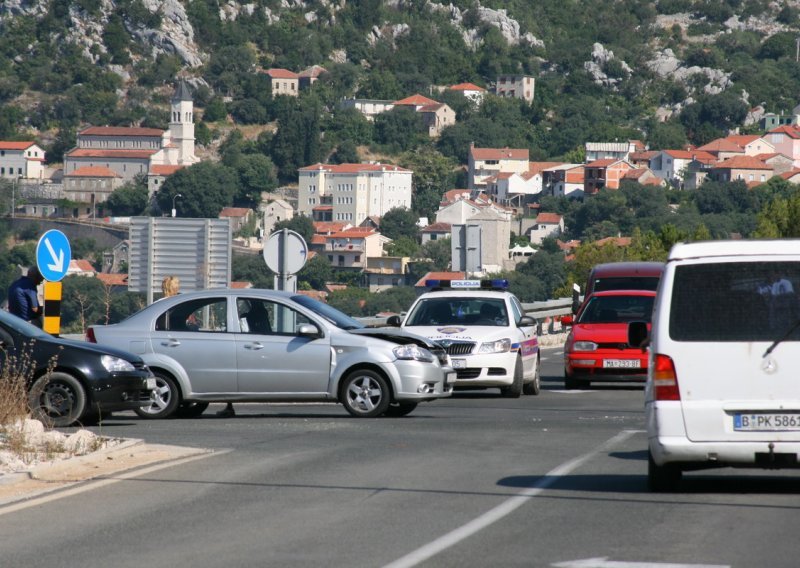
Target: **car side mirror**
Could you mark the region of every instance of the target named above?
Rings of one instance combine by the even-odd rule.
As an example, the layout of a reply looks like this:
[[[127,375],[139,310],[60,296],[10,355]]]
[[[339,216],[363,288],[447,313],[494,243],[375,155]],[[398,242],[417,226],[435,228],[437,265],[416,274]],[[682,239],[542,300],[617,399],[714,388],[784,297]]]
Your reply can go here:
[[[302,324],[297,327],[296,333],[299,336],[311,338],[318,338],[323,336],[319,329],[315,326],[311,324]]]
[[[402,323],[402,321],[401,317],[397,315],[394,315],[387,318],[386,322],[386,326],[393,327],[400,327]]]
[[[560,320],[562,325],[569,326],[573,325],[574,321],[574,316],[572,315],[563,315]]]
[[[649,335],[647,322],[641,321],[633,321],[628,324],[628,343],[629,347],[646,349],[649,344]]]
[[[518,327],[531,327],[537,325],[535,318],[528,316],[522,316],[518,323]]]

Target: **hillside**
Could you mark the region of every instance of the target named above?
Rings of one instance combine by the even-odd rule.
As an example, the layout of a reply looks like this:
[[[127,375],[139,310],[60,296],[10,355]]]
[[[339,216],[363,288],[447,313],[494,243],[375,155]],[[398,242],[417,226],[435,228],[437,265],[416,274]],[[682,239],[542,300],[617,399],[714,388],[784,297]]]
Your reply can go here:
[[[1,139],[34,137],[48,149],[48,160],[57,162],[74,141],[74,130],[88,124],[164,126],[168,120],[166,104],[177,76],[188,80],[194,87],[199,117],[198,140],[209,145],[221,120],[228,116],[238,124],[267,124],[285,116],[285,106],[270,98],[262,70],[275,66],[298,72],[312,65],[322,65],[330,71],[315,92],[315,100],[299,109],[318,113],[321,121],[312,130],[324,140],[319,152],[324,159],[342,144],[381,146],[394,153],[425,143],[424,139],[398,140],[376,131],[353,132],[329,117],[343,97],[396,99],[416,93],[436,94],[435,88],[467,81],[489,88],[499,73],[522,73],[536,76],[536,99],[530,108],[499,102],[479,111],[456,106],[460,121],[435,144],[440,153],[463,162],[469,140],[479,145],[529,147],[533,160],[569,155],[586,141],[639,138],[658,148],[705,142],[733,128],[753,129],[761,112],[790,112],[800,101],[800,71],[795,42],[800,26],[798,1],[732,0],[618,0],[610,3],[597,0],[458,0],[446,4],[429,0],[259,0],[247,3],[210,0],[7,0],[0,5],[0,135]],[[287,179],[293,174],[278,156],[271,156]]]

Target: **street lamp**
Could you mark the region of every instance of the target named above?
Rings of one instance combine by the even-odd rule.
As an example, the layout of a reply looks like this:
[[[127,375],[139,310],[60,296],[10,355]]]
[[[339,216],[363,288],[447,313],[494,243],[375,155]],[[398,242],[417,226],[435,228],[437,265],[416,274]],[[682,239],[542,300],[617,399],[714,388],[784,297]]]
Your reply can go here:
[[[178,198],[182,198],[182,194],[179,193],[174,196],[173,195],[172,204],[171,216],[174,218],[176,217],[176,207],[175,200]]]

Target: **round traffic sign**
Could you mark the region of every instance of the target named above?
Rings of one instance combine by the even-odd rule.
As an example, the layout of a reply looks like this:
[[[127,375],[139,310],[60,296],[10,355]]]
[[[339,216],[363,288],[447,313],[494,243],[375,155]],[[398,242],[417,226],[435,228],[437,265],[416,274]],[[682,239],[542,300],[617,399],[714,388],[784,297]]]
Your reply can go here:
[[[308,249],[305,241],[301,235],[294,231],[284,229],[272,233],[264,246],[263,255],[269,269],[278,274],[294,274],[300,271],[306,263],[308,253]]]
[[[67,238],[61,231],[55,230],[48,230],[39,240],[36,249],[36,256],[37,266],[42,276],[48,281],[57,282],[63,279],[68,270],[71,258],[71,249],[70,244]]]

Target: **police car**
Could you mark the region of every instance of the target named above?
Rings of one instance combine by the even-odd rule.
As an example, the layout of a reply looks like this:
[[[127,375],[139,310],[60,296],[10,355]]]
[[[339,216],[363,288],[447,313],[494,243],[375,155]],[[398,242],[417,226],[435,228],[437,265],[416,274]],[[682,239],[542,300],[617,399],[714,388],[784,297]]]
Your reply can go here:
[[[438,342],[445,348],[457,373],[456,388],[467,389],[500,388],[502,396],[516,398],[522,394],[535,395],[540,392],[539,353],[535,319],[525,315],[520,301],[508,289],[508,280],[427,280],[426,285],[430,290],[417,299],[402,322],[397,318],[389,322]]]

